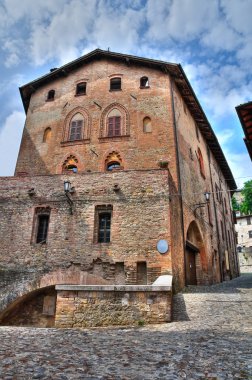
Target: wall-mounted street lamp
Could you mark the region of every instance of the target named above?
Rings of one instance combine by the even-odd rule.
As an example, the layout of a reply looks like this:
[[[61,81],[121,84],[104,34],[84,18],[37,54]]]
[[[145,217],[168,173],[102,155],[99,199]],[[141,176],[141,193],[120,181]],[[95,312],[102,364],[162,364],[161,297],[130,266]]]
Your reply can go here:
[[[196,210],[199,208],[204,207],[204,206],[209,204],[210,200],[210,194],[209,192],[205,192],[204,195],[205,198],[205,202],[200,203],[196,204],[192,207],[194,207],[194,213],[196,216]]]
[[[75,188],[71,186],[71,182],[67,180],[68,181],[64,181],[64,192],[67,199],[67,201],[70,207],[70,214],[73,215],[73,201],[70,196],[70,194],[72,194],[75,192]]]

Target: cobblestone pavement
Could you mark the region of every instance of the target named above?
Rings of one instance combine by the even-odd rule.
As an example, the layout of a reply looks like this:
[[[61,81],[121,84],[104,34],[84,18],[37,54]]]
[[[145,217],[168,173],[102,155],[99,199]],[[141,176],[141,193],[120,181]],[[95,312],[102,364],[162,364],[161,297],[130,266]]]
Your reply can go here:
[[[84,330],[76,329],[45,329],[18,327],[0,327],[0,380],[9,380],[50,379],[57,380],[100,379],[107,380],[134,379],[138,380],[147,379],[209,379],[213,380],[236,379],[252,379],[252,340],[251,336],[252,316],[252,274],[227,282],[209,287],[191,287],[184,292],[177,295],[174,300],[174,315],[175,321],[169,324],[155,325],[137,328],[120,328]]]

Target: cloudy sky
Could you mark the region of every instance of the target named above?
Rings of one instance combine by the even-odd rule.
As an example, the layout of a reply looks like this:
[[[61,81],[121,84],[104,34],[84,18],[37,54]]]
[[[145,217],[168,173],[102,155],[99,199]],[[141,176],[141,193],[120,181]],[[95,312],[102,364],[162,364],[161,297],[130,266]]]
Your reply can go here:
[[[1,68],[0,95],[1,99],[0,118],[0,176],[13,175],[25,117],[19,93],[18,87],[48,72],[53,67],[58,67],[96,48],[130,54],[172,62],[181,63],[212,126],[218,138],[239,187],[247,180],[252,179],[252,165],[243,141],[243,132],[235,110],[235,106],[252,100],[252,73],[251,69],[252,51],[252,0],[35,0],[0,0],[0,48]]]

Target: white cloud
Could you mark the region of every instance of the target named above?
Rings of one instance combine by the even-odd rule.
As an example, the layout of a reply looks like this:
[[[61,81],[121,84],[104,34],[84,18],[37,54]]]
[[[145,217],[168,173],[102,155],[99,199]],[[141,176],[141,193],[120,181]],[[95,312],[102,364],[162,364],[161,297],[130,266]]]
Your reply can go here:
[[[1,162],[0,168],[1,176],[6,176],[13,175],[14,173],[18,151],[21,139],[25,118],[24,113],[17,111],[13,111],[6,119],[3,127],[0,132],[0,147],[1,145],[0,154],[0,164]]]

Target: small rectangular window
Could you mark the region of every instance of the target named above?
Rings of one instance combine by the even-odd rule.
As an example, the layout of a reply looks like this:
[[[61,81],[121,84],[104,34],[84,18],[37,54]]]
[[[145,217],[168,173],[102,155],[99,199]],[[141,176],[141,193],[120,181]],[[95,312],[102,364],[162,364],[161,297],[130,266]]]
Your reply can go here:
[[[145,261],[141,262],[137,262],[137,284],[143,284],[141,285],[147,284],[147,265]]]
[[[249,237],[250,238],[252,238],[252,231],[248,231]]]
[[[247,225],[251,225],[251,217],[247,217]]]
[[[110,81],[110,90],[112,91],[121,90],[121,78],[112,78]]]
[[[40,214],[42,215],[38,215],[38,227],[37,232],[36,243],[46,243],[48,229],[49,221],[49,216],[47,213],[46,215]]]
[[[43,244],[47,243],[48,233],[50,214],[50,208],[48,207],[37,207],[35,210],[34,221],[33,232],[31,242],[34,243],[38,243]]]
[[[109,243],[111,240],[111,230],[112,210],[112,206],[110,205],[105,205],[103,206],[96,206],[95,212],[95,216],[94,237],[94,241],[97,243]]]
[[[76,95],[85,95],[86,93],[86,82],[80,82],[82,83],[78,83],[76,87]]]

